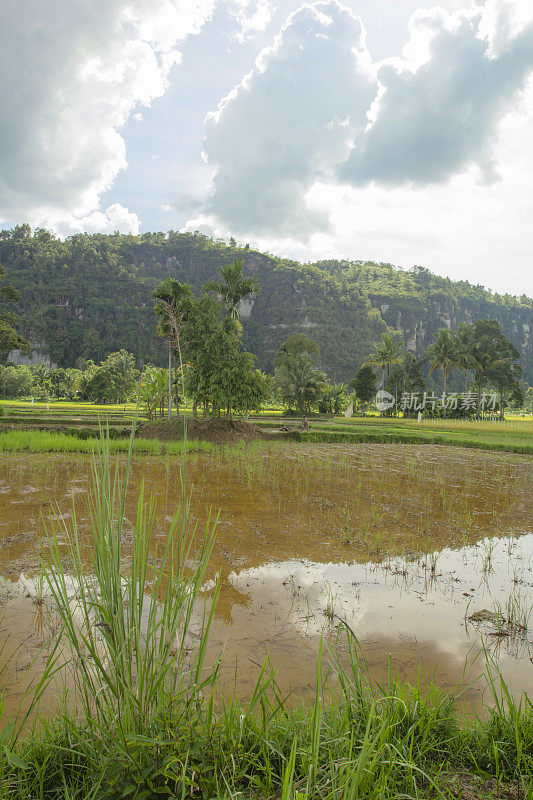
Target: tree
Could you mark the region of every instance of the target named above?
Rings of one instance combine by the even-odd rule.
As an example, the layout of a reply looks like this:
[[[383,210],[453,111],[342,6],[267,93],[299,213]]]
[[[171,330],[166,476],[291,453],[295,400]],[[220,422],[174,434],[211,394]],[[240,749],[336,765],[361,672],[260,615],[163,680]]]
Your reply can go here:
[[[385,379],[388,378],[391,366],[395,364],[401,364],[405,356],[405,343],[399,334],[381,333],[381,340],[375,347],[374,351],[367,360],[367,365],[372,365],[377,366],[385,371]]]
[[[233,319],[237,320],[239,316],[239,306],[242,299],[259,290],[259,282],[256,277],[250,278],[243,278],[243,262],[240,260],[235,260],[230,264],[219,267],[218,271],[222,278],[222,282],[212,281],[205,283],[202,287],[204,291],[215,291],[221,298],[226,307],[228,315]]]
[[[138,376],[138,372],[135,367],[135,359],[131,353],[122,350],[118,352],[110,354],[101,364],[93,369],[86,375],[83,386],[83,390],[87,399],[99,403],[117,403],[124,402],[132,398],[135,392]]]
[[[149,420],[152,420],[157,414],[157,408],[162,405],[166,394],[168,382],[168,375],[166,370],[148,366],[143,372],[140,389],[140,401],[144,406]]]
[[[442,370],[444,377],[444,384],[443,389],[444,395],[446,394],[447,380],[458,365],[457,344],[455,337],[448,329],[444,328],[437,331],[434,343],[427,348],[426,357],[430,365],[430,374],[438,369]],[[443,406],[443,413],[446,417],[446,404],[444,401]]]
[[[279,367],[289,359],[302,356],[307,356],[314,363],[320,352],[317,343],[304,334],[300,333],[294,333],[281,345],[280,349],[274,359],[274,366]]]
[[[482,319],[473,323],[473,343],[472,352],[475,363],[473,368],[478,395],[478,411],[481,407],[481,391],[491,382],[501,390],[509,389],[512,382],[517,380],[522,373],[519,363],[520,355],[517,349],[503,333],[500,323],[496,320]]]
[[[323,385],[319,403],[319,412],[338,415],[347,407],[347,397],[346,392],[348,387],[345,383],[325,384]]]
[[[168,341],[168,418],[171,419],[172,395],[172,355],[173,349],[179,360],[181,368],[183,364],[181,346],[183,322],[192,298],[192,291],[190,286],[180,283],[169,276],[153,290],[152,295],[157,301],[154,309],[159,318],[157,329],[160,336]]]
[[[375,347],[374,351],[370,356],[366,363],[377,366],[384,371],[382,382],[383,387],[389,379],[391,366],[402,364],[405,356],[405,343],[399,334],[381,333],[381,340]],[[382,416],[386,413],[382,411]]]
[[[499,360],[489,372],[489,379],[492,384],[497,390],[499,395],[500,414],[502,421],[504,418],[504,410],[506,402],[510,400],[515,406],[520,406],[524,401],[524,395],[519,380],[523,373],[521,366],[509,360],[504,361]]]
[[[21,366],[17,367],[12,365],[4,366],[0,365],[0,395],[7,398],[26,397],[31,395],[33,390],[33,377],[31,369],[26,366]]]
[[[459,323],[457,332],[455,333],[456,345],[456,357],[457,365],[465,376],[465,392],[468,392],[468,371],[474,369],[476,362],[473,354],[475,342],[475,331],[473,326],[467,323]]]
[[[304,334],[293,334],[281,347],[274,360],[275,370],[274,376],[281,393],[282,400],[290,406],[293,402],[300,412],[309,411],[312,404],[318,401],[324,389],[326,382],[326,375],[315,366],[315,358],[319,352],[318,345]]]
[[[21,336],[18,329],[20,324],[20,317],[11,310],[11,306],[20,301],[20,293],[10,284],[3,282],[7,272],[0,263],[0,301],[4,310],[0,309],[0,362],[5,362],[8,356],[11,351],[17,349],[25,352],[29,352],[31,348],[29,342]]]
[[[283,402],[289,405],[296,404],[296,408],[301,412],[310,411],[311,405],[319,400],[326,380],[325,375],[314,367],[307,357],[299,357],[275,369],[275,379],[280,389]]]
[[[266,396],[268,381],[255,367],[255,357],[241,348],[238,322],[229,316],[221,320],[219,304],[207,294],[199,298],[191,297],[183,324],[184,352],[188,365],[186,379],[187,392],[195,403],[203,403],[205,411],[219,416],[223,412],[230,416],[233,411],[244,413],[259,406]]]
[[[368,365],[363,365],[358,371],[354,379],[349,385],[353,387],[355,394],[361,405],[362,413],[365,417],[367,406],[376,393],[377,378],[372,368]]]

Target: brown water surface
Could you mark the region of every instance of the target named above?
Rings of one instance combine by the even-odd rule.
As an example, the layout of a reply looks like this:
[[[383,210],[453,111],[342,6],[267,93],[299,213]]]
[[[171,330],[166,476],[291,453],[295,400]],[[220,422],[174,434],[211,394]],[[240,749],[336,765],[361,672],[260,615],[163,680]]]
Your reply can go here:
[[[505,609],[510,599],[526,616],[533,603],[533,459],[523,456],[427,445],[313,445],[252,443],[237,449],[219,449],[192,457],[186,473],[192,520],[202,530],[210,514],[219,514],[209,581],[220,575],[222,588],[211,639],[210,658],[225,649],[222,684],[229,691],[236,676],[236,692],[244,697],[251,693],[266,651],[276,669],[281,687],[299,696],[313,686],[314,662],[321,633],[331,641],[341,620],[347,623],[359,639],[373,677],[380,678],[390,661],[402,679],[416,682],[420,670],[448,690],[460,684],[464,674],[469,685],[464,695],[467,704],[481,704],[485,682],[470,683],[483,671],[484,663],[477,656],[483,640],[515,694],[533,690],[533,630],[517,628],[467,620],[475,611]],[[5,668],[0,681],[7,689],[7,711],[12,713],[22,698],[25,675],[39,675],[44,659],[40,644],[52,635],[35,576],[44,517],[70,522],[73,501],[80,530],[89,532],[87,497],[91,470],[88,457],[59,454],[27,455],[3,455],[0,464],[0,572],[6,577],[0,589],[0,646]],[[128,514],[133,518],[137,494],[143,480],[146,494],[156,498],[161,536],[178,508],[181,497],[180,459],[139,457],[133,466]]]

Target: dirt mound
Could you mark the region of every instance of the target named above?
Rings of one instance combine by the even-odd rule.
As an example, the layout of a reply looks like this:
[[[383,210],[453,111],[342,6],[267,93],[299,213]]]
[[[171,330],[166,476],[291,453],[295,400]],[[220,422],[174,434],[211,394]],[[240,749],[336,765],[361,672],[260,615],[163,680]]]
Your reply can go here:
[[[203,421],[187,419],[187,436],[191,439],[197,439],[217,444],[233,443],[238,441],[271,438],[269,434],[257,426],[241,420],[230,420],[218,419]],[[175,441],[183,438],[183,419],[174,419],[141,424],[137,430],[137,435],[147,438],[154,438],[164,441]]]

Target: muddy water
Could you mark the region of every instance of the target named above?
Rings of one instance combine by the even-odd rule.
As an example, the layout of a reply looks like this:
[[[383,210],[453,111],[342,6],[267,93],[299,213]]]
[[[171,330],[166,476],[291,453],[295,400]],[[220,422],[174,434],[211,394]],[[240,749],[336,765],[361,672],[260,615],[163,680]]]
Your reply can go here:
[[[205,526],[209,513],[219,513],[216,543],[208,580],[220,574],[222,585],[209,655],[213,660],[224,647],[223,687],[245,696],[251,692],[267,651],[283,690],[304,695],[313,684],[314,661],[321,632],[332,641],[340,621],[345,621],[358,637],[372,676],[379,679],[390,663],[401,679],[413,681],[421,675],[432,675],[444,689],[453,689],[466,677],[465,702],[478,706],[484,697],[483,665],[477,656],[483,641],[515,693],[533,690],[533,617],[529,619],[529,630],[501,624],[509,600],[525,615],[533,604],[533,460],[526,457],[442,447],[391,445],[260,445],[218,450],[191,458],[187,474],[192,523]],[[7,689],[8,713],[20,703],[28,674],[37,677],[44,661],[40,646],[52,633],[45,603],[40,606],[38,582],[32,576],[38,565],[38,537],[43,531],[43,518],[70,521],[74,501],[79,527],[88,532],[87,494],[90,483],[90,462],[85,456],[4,455],[0,464],[0,558],[5,581],[0,589],[0,646],[6,667],[0,681]],[[159,529],[162,535],[181,499],[180,461],[144,457],[133,464],[129,513],[132,517],[138,488],[144,480],[145,492],[157,499]],[[492,611],[500,605],[500,619],[472,622],[467,619],[481,609]]]

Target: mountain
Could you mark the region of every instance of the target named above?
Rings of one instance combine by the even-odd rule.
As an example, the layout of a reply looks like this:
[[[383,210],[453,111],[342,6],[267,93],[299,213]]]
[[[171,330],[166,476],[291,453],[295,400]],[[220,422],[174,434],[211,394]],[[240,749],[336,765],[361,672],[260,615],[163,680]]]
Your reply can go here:
[[[244,273],[258,277],[262,291],[242,304],[243,344],[257,356],[258,366],[269,371],[280,344],[296,331],[303,331],[319,343],[321,366],[332,380],[350,380],[384,330],[391,328],[401,331],[409,347],[421,354],[438,328],[486,317],[498,319],[504,331],[520,350],[527,381],[533,384],[533,300],[525,296],[499,295],[464,281],[455,282],[435,275],[420,266],[407,271],[389,264],[355,261],[323,261],[313,264],[302,264],[218,240],[214,241],[200,233],[150,233],[134,235],[79,234],[62,241],[43,229],[32,232],[27,224],[0,233],[0,262],[7,270],[8,278],[20,292],[21,333],[34,344],[39,354],[62,366],[73,365],[79,356],[98,360],[123,347],[133,353],[139,363],[164,363],[164,347],[156,334],[151,288],[168,275],[199,289],[203,283],[216,277],[216,268],[237,258],[244,260]]]

